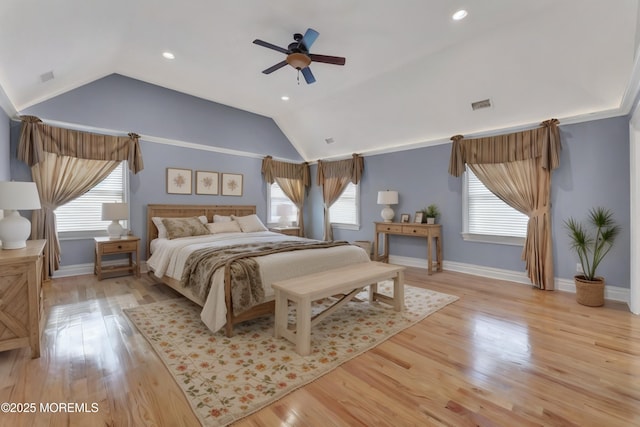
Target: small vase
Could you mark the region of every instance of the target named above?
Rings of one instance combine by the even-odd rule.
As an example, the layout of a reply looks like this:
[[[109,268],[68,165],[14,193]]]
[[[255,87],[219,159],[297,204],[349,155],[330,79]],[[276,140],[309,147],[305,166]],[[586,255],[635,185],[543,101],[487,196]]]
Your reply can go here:
[[[435,224],[435,218],[431,217],[427,217],[427,224]]]

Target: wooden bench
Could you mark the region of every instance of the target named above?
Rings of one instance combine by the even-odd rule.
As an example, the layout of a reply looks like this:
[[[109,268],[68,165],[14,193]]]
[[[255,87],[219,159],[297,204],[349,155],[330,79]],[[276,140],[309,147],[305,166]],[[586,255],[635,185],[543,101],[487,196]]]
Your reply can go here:
[[[311,327],[316,324],[348,302],[365,286],[370,286],[369,295],[369,302],[380,301],[393,305],[395,311],[402,311],[404,306],[404,267],[377,262],[364,262],[291,279],[276,282],[271,285],[275,292],[275,321],[274,334],[276,338],[283,337],[296,344],[297,353],[304,356],[310,354],[310,337]],[[344,295],[335,304],[312,318],[311,313],[311,302],[338,294]],[[393,278],[394,283],[393,298],[377,293],[377,282]],[[297,304],[296,324],[290,327],[288,323],[288,306],[289,300]]]

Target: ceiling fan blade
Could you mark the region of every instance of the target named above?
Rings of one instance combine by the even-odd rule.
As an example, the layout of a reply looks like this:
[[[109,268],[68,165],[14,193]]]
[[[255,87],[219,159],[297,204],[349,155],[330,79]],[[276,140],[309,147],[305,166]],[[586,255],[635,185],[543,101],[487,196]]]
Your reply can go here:
[[[309,50],[311,46],[315,41],[318,38],[319,34],[317,31],[311,28],[308,28],[303,37],[301,41],[302,44]]]
[[[316,81],[315,78],[312,73],[310,68],[308,67],[306,67],[301,70],[307,84],[311,84],[315,82]]]
[[[281,61],[281,62],[274,65],[262,71],[262,73],[267,74],[269,74],[287,65],[286,59],[285,61]]]
[[[326,63],[336,65],[345,65],[346,60],[344,57],[340,57],[324,55],[313,54],[309,54],[310,58],[314,62]]]
[[[286,49],[272,44],[259,39],[254,39],[253,43],[258,45],[264,47],[286,54],[290,52]]]

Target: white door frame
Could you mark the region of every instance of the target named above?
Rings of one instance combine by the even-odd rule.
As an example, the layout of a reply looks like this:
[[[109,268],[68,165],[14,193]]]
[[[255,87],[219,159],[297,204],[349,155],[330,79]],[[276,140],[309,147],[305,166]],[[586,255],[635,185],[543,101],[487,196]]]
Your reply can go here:
[[[639,171],[640,163],[640,107],[636,106],[630,121],[629,125],[630,175],[630,262],[630,286],[629,307],[631,312],[635,314],[640,314],[640,263],[636,262],[640,257],[640,175]]]

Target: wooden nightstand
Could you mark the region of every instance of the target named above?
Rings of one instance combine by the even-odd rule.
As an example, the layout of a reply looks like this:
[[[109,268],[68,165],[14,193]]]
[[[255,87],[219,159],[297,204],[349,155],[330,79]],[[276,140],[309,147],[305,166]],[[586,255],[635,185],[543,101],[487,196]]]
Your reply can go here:
[[[40,357],[40,342],[44,310],[42,287],[43,251],[47,240],[27,240],[25,248],[6,250],[0,249],[0,328],[2,332],[0,338],[0,351],[30,346],[32,359]]]
[[[140,237],[129,236],[118,239],[112,239],[108,237],[94,237],[95,243],[94,273],[98,276],[98,280],[102,280],[104,274],[124,272],[127,274],[134,274],[140,278]],[[129,264],[102,266],[102,257],[105,255],[112,255],[115,254],[129,254]],[[135,262],[133,257],[135,251]]]
[[[271,226],[270,231],[276,232],[287,235],[294,236],[299,236],[300,234],[300,228],[298,227],[272,227]]]

